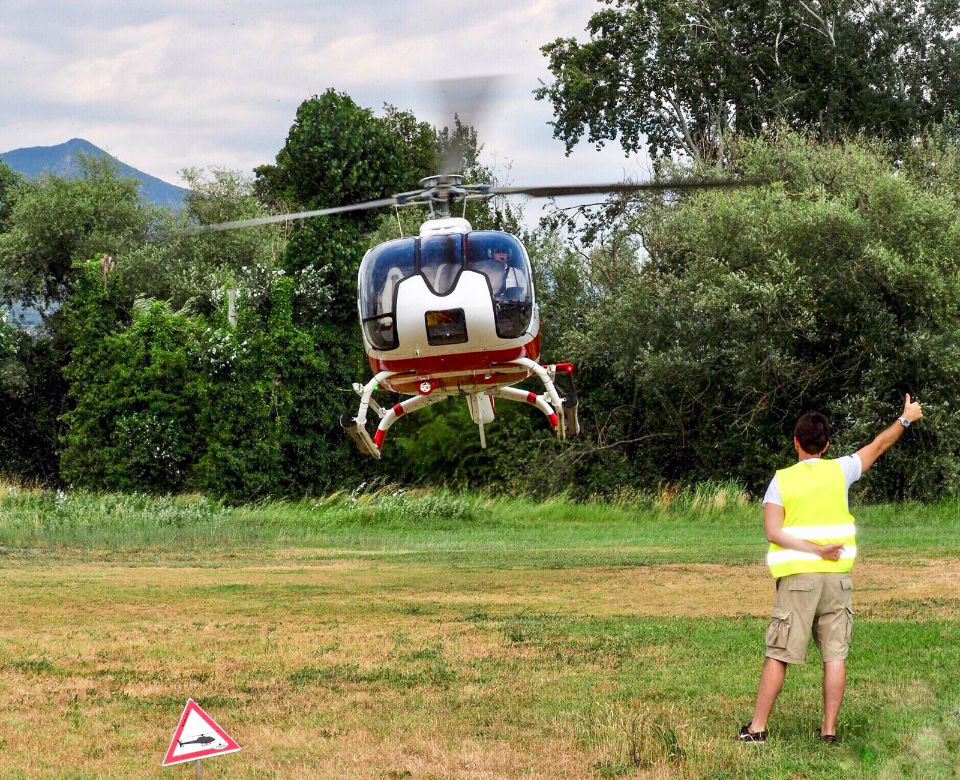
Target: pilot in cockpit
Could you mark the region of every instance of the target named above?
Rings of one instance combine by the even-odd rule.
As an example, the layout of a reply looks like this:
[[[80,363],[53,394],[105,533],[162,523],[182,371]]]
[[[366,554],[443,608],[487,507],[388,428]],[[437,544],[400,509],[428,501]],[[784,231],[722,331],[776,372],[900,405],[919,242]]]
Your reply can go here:
[[[500,289],[494,291],[494,297],[508,301],[524,301],[527,296],[525,274],[516,265],[513,259],[511,247],[504,245],[492,248],[492,259],[499,268],[503,276],[503,280]]]

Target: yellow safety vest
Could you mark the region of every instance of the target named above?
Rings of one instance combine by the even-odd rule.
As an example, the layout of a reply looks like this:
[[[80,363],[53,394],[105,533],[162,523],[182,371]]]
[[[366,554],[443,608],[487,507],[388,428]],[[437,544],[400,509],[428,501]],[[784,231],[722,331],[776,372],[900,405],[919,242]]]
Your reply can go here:
[[[855,522],[847,507],[846,484],[842,467],[833,460],[807,460],[775,472],[785,511],[783,529],[788,533],[816,544],[842,543],[844,547],[839,561],[826,560],[814,554],[788,549],[771,543],[767,556],[767,562],[773,577],[778,578],[800,573],[821,572],[849,572],[852,568],[856,553]]]

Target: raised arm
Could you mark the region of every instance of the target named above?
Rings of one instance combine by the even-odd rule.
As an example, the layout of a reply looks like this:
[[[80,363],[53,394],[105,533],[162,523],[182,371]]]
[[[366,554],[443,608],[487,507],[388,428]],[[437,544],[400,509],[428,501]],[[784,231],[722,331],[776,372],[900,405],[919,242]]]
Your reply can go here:
[[[875,463],[878,458],[899,440],[906,428],[899,419],[886,429],[876,436],[874,440],[856,452],[861,462],[861,473],[865,472]],[[901,416],[912,424],[923,417],[922,409],[919,403],[912,401],[910,395],[906,393],[904,409]]]

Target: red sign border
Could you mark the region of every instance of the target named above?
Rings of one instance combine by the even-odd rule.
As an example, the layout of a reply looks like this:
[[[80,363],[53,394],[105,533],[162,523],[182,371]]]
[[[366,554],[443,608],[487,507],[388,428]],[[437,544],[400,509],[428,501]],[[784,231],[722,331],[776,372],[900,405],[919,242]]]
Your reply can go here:
[[[197,760],[212,755],[218,755],[237,751],[241,748],[193,699],[189,697],[163,762],[161,766],[169,766],[189,761]],[[181,755],[174,760],[173,755],[180,736],[182,735],[188,717],[191,712],[195,712],[228,744],[223,748],[204,748],[187,755]]]

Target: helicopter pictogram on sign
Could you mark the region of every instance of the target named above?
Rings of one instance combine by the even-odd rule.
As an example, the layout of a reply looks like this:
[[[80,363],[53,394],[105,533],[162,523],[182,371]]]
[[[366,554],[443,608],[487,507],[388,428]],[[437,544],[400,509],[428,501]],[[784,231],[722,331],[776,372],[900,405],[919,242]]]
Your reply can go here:
[[[178,724],[162,765],[166,766],[201,759],[206,757],[239,751],[241,747],[191,698],[187,702]]]

